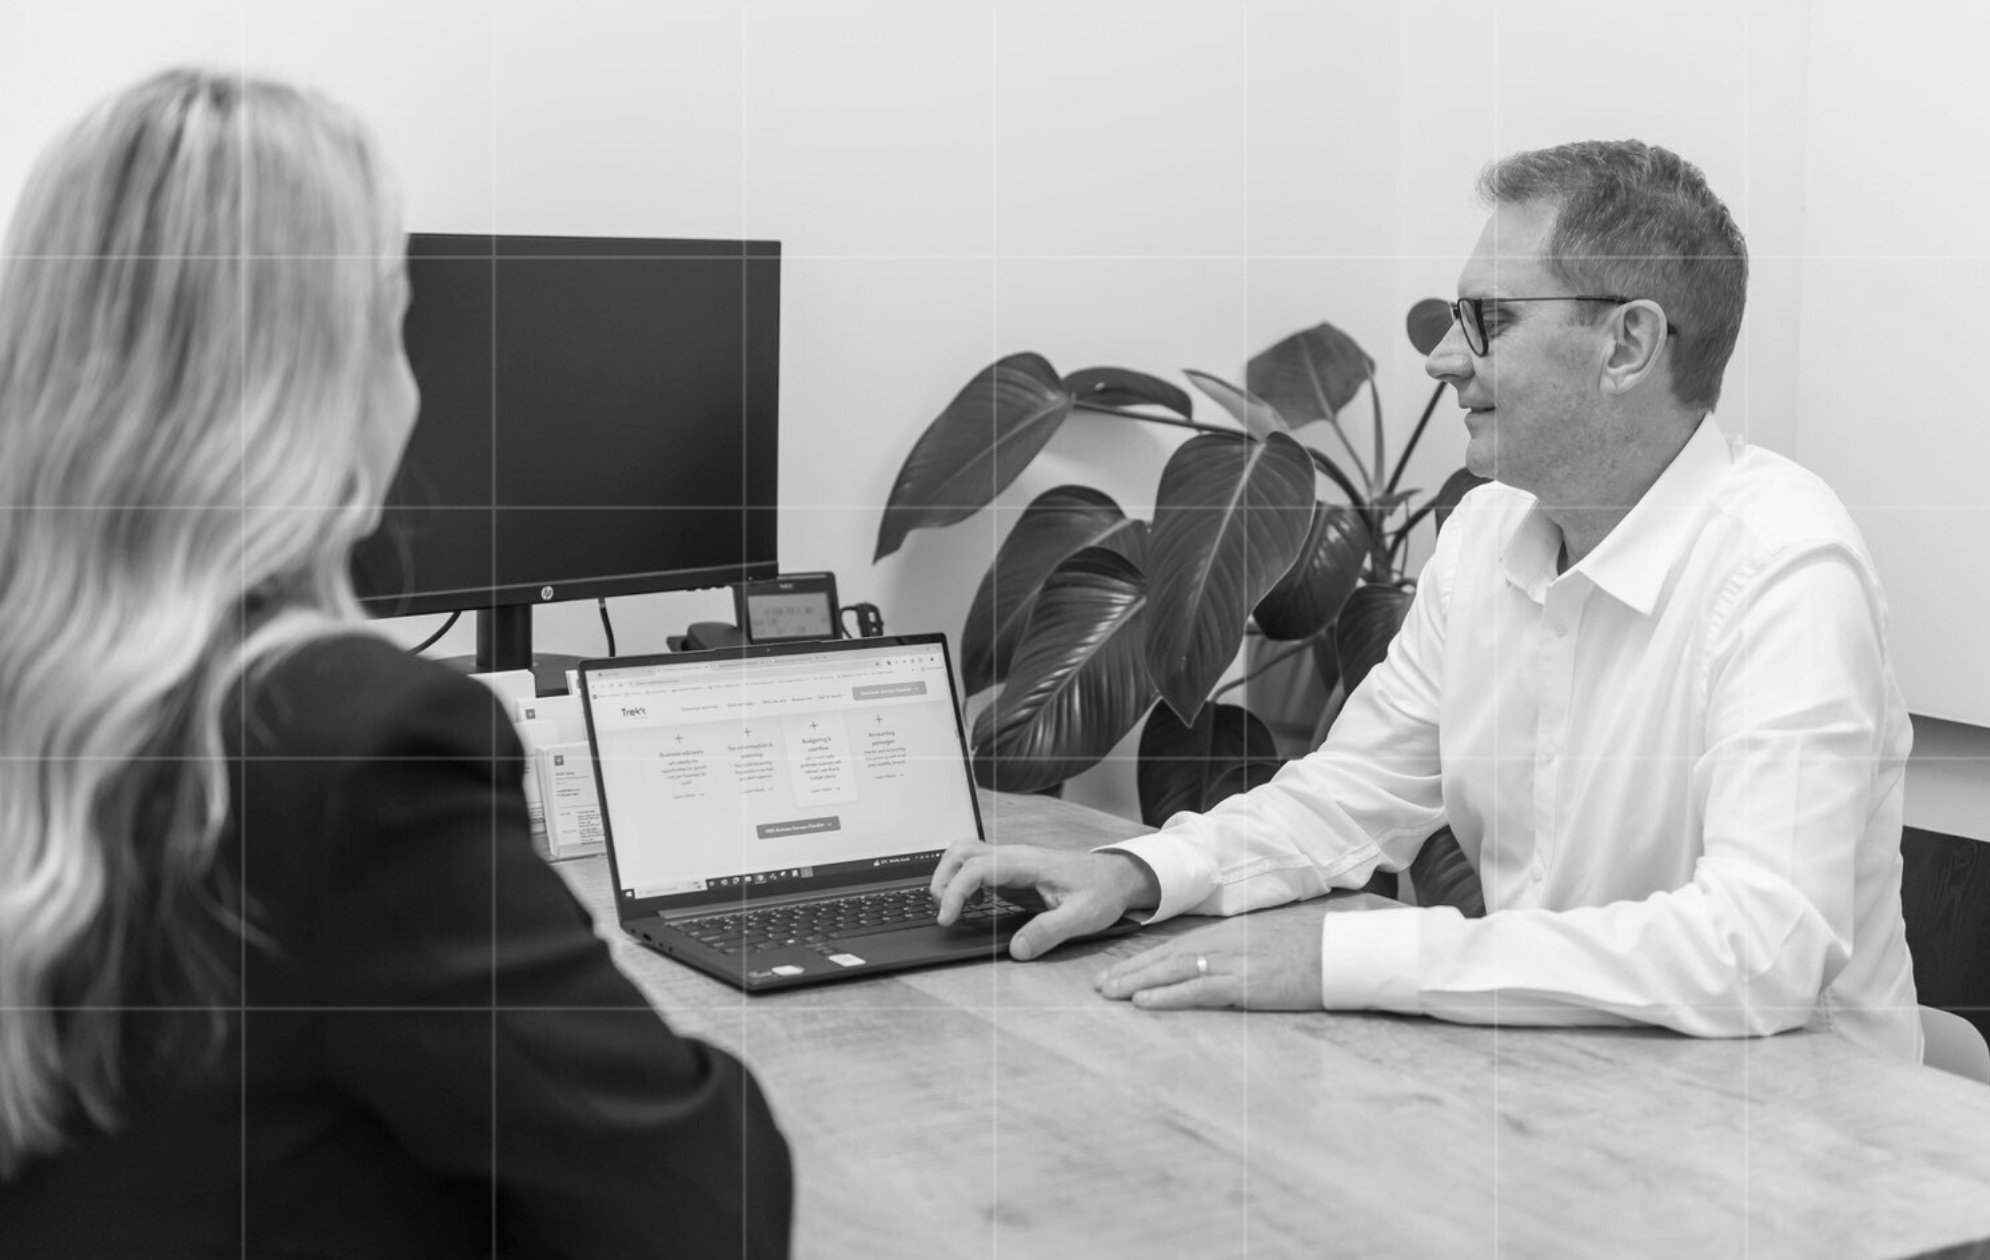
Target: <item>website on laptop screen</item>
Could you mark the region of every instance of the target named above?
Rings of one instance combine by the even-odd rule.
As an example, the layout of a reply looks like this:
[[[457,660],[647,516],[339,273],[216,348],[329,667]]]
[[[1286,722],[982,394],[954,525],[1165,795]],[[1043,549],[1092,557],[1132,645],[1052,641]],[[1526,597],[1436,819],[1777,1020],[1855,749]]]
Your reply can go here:
[[[587,683],[608,819],[623,896],[639,898],[702,892],[741,883],[784,883],[813,876],[826,866],[934,850],[978,834],[972,788],[965,770],[944,650],[933,643],[589,670]]]

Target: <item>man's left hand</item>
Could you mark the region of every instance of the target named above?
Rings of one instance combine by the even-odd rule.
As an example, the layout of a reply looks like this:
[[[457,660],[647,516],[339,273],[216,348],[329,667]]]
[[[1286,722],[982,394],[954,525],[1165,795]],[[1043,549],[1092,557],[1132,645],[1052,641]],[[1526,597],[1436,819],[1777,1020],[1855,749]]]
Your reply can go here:
[[[1260,1009],[1321,1009],[1322,972],[1321,915],[1283,913],[1275,916],[1245,915],[1188,933],[1101,972],[1094,983],[1103,996],[1155,1010],[1213,1007]]]

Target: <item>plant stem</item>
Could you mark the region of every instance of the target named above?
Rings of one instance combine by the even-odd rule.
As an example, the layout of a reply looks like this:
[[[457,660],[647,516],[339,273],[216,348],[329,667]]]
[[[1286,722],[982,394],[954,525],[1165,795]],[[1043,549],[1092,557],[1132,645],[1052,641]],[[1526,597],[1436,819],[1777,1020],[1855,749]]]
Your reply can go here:
[[[1435,388],[1386,486],[1385,493],[1394,492],[1421,437],[1442,395],[1444,386],[1441,381]]]
[[[1379,390],[1371,373],[1367,379],[1371,397],[1374,430],[1373,473],[1370,487],[1382,484],[1385,461],[1384,426]],[[1392,483],[1383,490],[1385,494],[1394,488]]]
[[[1373,495],[1375,483],[1359,455],[1352,446],[1337,417],[1327,416],[1326,422],[1339,440],[1356,470],[1362,473],[1366,485],[1366,494],[1356,495],[1350,490],[1350,496],[1357,501],[1364,501]]]
[[[1390,560],[1391,544],[1383,524],[1386,512],[1376,511],[1371,513],[1371,525],[1370,529],[1371,547],[1370,563],[1373,576],[1370,580],[1379,582],[1387,580],[1392,568]]]
[[[1216,689],[1209,698],[1209,703],[1213,703],[1227,692],[1246,685],[1262,675],[1272,668],[1302,651],[1309,650],[1313,640],[1309,638],[1297,643],[1262,662],[1256,668],[1245,675]]]
[[[1348,495],[1350,506],[1358,510],[1364,509],[1367,501],[1355,488],[1345,475],[1336,468],[1325,454],[1307,446],[1305,448],[1317,469],[1329,477]]]
[[[1183,427],[1202,432],[1220,434],[1233,437],[1245,433],[1242,429],[1209,425],[1187,420],[1147,414],[1106,404],[1082,402],[1073,403],[1073,409],[1096,412],[1149,423],[1177,427]]]
[[[1432,513],[1436,505],[1434,500],[1425,504],[1410,514],[1397,532],[1398,539],[1406,537],[1411,530],[1426,517]]]
[[[1406,558],[1407,542],[1411,527],[1416,523],[1414,519],[1397,532],[1390,548],[1390,562],[1389,566],[1392,574],[1400,567],[1403,558]]]

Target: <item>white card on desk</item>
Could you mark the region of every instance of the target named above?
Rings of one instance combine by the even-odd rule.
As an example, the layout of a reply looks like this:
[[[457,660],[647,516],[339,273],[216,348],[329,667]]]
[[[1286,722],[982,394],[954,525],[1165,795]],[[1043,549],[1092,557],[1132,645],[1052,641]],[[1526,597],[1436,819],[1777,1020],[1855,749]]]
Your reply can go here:
[[[535,757],[541,774],[541,794],[546,806],[547,831],[554,859],[603,853],[605,847],[598,793],[589,745],[584,741],[551,745],[541,748]]]
[[[584,711],[578,694],[520,699],[515,702],[513,716],[518,722],[543,721],[553,724],[558,732],[556,743],[586,743],[587,733]]]
[[[523,721],[514,724],[528,758],[523,779],[524,792],[531,840],[535,850],[545,856],[552,856],[540,774],[536,754],[539,749],[559,742],[557,729],[553,723],[544,721]]]

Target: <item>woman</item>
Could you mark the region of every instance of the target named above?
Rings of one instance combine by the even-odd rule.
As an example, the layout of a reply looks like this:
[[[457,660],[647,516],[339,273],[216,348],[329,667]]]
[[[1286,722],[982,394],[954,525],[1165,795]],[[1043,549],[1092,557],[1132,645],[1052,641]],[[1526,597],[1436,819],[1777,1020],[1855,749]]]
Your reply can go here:
[[[0,1256],[780,1255],[786,1252],[791,1196],[787,1149],[752,1078],[726,1053],[673,1035],[616,968],[560,879],[529,850],[515,736],[482,686],[364,633],[346,576],[349,547],[370,530],[413,421],[417,396],[398,339],[406,292],[396,203],[364,131],[324,99],[269,83],[175,71],[105,103],[43,158],[14,217],[0,294]]]

